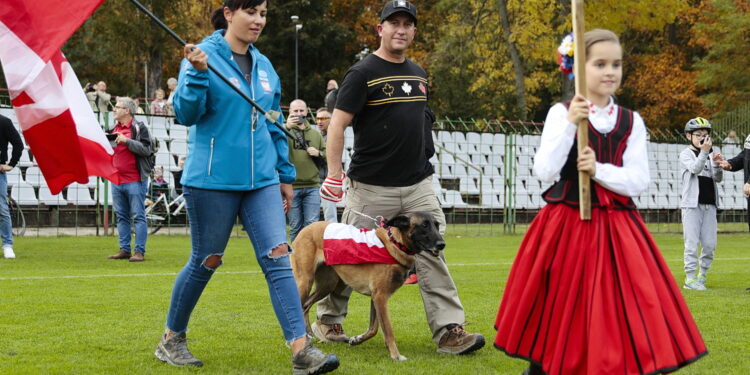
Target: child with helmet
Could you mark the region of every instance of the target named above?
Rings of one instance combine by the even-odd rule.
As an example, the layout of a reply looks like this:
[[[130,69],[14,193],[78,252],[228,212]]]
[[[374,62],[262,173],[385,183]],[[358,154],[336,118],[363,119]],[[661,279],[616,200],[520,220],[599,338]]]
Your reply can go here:
[[[712,149],[711,126],[709,121],[701,117],[697,117],[687,122],[684,132],[690,145],[680,153],[680,165],[682,181],[681,202],[682,218],[684,237],[684,268],[686,277],[683,288],[694,290],[706,290],[707,273],[712,263],[717,242],[717,216],[718,194],[717,182],[721,182],[723,178],[723,171],[719,165],[724,159],[722,155]],[[702,249],[700,253],[698,249],[699,243]]]

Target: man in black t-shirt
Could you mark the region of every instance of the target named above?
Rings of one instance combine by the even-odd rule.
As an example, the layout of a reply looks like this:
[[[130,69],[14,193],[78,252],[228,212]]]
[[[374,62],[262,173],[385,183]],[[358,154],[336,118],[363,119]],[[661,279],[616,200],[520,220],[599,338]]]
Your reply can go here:
[[[429,92],[427,74],[422,68],[403,56],[415,36],[417,19],[415,7],[406,0],[387,1],[381,13],[377,30],[381,40],[379,49],[350,68],[338,91],[335,108],[328,131],[328,177],[321,190],[322,198],[338,202],[342,197],[341,183],[343,176],[341,160],[344,128],[351,122],[354,132],[354,151],[348,172],[350,182],[342,222],[362,228],[375,228],[376,224],[370,217],[392,218],[399,214],[420,211],[430,212],[440,224],[440,232],[445,231],[445,217],[431,186],[433,169],[429,161],[433,148],[427,101]],[[479,334],[470,334],[463,329],[464,311],[443,257],[418,254],[416,264],[417,274],[428,323],[439,353],[464,354],[480,349],[484,344],[484,337]],[[312,326],[314,335],[323,341],[347,341],[342,325],[347,309],[347,304],[351,289],[347,289],[341,293],[334,293],[317,304],[318,319]]]

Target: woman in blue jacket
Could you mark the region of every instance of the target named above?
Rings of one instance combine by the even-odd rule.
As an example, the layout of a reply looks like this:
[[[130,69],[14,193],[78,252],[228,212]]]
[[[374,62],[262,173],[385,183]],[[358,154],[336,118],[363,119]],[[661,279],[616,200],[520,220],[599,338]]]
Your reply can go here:
[[[294,374],[319,374],[331,371],[339,365],[335,355],[325,355],[308,340],[299,296],[288,257],[290,250],[287,242],[284,212],[292,198],[292,183],[295,178],[295,169],[288,159],[288,145],[285,134],[265,118],[206,67],[208,62],[263,108],[280,112],[281,91],[278,77],[270,61],[253,46],[266,23],[267,0],[225,0],[223,8],[217,9],[212,20],[219,21],[218,30],[198,45],[186,44],[177,87],[173,100],[177,119],[180,124],[189,124],[188,155],[181,180],[189,216],[192,247],[191,258],[176,278],[166,324],[166,330],[154,354],[162,361],[179,366],[202,366],[202,362],[194,357],[187,348],[185,334],[191,313],[208,281],[221,263],[221,259],[238,214],[252,243],[257,260],[265,276],[274,310],[286,340],[292,346]]]

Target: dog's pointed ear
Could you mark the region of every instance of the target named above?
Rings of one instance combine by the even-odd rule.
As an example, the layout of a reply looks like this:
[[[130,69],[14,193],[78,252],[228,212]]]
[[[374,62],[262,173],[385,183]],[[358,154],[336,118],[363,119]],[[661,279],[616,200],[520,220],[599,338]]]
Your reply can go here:
[[[410,226],[410,218],[407,216],[403,215],[399,215],[391,219],[386,222],[386,226],[390,226],[400,228],[398,229],[405,231],[406,229],[407,231]]]

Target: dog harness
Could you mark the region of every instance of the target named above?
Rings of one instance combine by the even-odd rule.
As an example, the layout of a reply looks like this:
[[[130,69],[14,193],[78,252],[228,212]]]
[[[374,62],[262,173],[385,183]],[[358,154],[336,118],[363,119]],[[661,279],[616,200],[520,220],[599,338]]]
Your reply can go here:
[[[324,232],[323,241],[323,247],[325,260],[327,265],[376,263],[385,264],[398,264],[397,260],[390,255],[383,243],[377,236],[375,230],[357,228],[351,225],[336,223],[332,223],[327,226]]]

